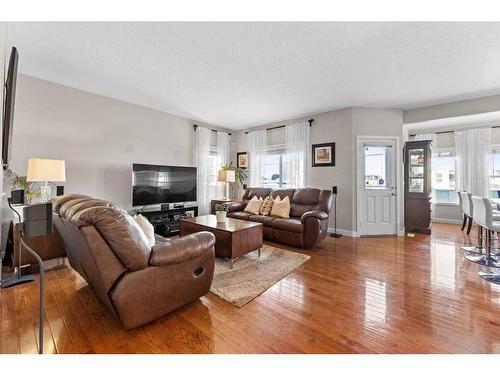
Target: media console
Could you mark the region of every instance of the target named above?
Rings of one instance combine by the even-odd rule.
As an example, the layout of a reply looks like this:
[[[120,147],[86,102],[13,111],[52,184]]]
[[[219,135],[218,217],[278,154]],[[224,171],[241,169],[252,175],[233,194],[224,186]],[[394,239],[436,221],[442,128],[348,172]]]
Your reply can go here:
[[[147,218],[154,228],[155,233],[162,236],[168,236],[176,234],[180,231],[180,219],[187,217],[193,217],[198,216],[198,206],[185,206],[187,207],[172,208],[155,211],[145,211],[137,210],[136,213],[139,213]]]

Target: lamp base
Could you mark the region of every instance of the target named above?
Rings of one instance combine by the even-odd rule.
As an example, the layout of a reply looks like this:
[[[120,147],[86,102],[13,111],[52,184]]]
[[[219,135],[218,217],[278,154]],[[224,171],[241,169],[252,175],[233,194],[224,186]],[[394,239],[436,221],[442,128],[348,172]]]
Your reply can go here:
[[[340,238],[344,236],[342,234],[332,233],[331,232],[330,237],[336,238]]]
[[[40,186],[41,201],[44,202],[48,202],[51,198],[51,188],[48,183],[49,182],[46,182]]]

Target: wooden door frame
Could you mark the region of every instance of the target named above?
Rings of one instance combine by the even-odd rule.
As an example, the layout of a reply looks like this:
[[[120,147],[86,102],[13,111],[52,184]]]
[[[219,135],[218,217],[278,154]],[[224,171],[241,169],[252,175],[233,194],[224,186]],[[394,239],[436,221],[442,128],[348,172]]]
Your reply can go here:
[[[404,236],[402,212],[402,207],[403,187],[402,178],[403,168],[402,157],[401,136],[392,136],[356,135],[356,149],[355,153],[356,157],[355,185],[356,199],[356,227],[355,232],[357,237],[362,236],[360,225],[361,217],[360,213],[361,201],[361,194],[359,194],[360,188],[363,183],[359,178],[361,163],[359,152],[359,148],[361,143],[367,140],[393,140],[396,144],[396,149],[394,154],[396,170],[396,189],[397,193],[396,198],[396,236]]]

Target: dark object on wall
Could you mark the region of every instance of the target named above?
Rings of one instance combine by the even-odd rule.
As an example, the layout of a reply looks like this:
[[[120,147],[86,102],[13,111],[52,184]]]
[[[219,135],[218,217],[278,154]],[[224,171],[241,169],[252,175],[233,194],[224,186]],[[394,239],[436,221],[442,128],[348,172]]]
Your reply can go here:
[[[25,192],[25,190],[20,189],[18,190],[12,190],[11,193],[11,204],[17,205],[21,205],[24,204]]]
[[[343,235],[337,233],[337,219],[336,212],[337,202],[336,204],[337,198],[337,186],[332,186],[332,192],[334,199],[334,218],[335,224],[334,229],[334,233],[331,233],[330,236],[334,238],[341,238]]]
[[[335,166],[335,143],[324,143],[322,144],[316,144],[312,145],[312,167],[327,166]]]
[[[2,160],[3,168],[7,169],[10,159],[11,154],[12,134],[14,114],[17,74],[17,70],[19,57],[16,48],[12,47],[5,85],[5,96],[3,106],[3,122],[2,120],[3,127],[2,132],[3,136],[2,141]]]
[[[431,184],[431,141],[415,141],[407,142],[405,146],[404,158],[405,166],[405,230],[408,232],[417,232],[425,234],[431,234],[431,193],[432,189]]]
[[[64,186],[57,186],[56,189],[56,195],[59,196],[64,195]]]
[[[237,167],[243,169],[247,169],[248,167],[248,153],[246,152],[238,152],[237,155]]]
[[[242,188],[244,189],[242,190],[246,190],[248,186],[247,184],[243,184]]]

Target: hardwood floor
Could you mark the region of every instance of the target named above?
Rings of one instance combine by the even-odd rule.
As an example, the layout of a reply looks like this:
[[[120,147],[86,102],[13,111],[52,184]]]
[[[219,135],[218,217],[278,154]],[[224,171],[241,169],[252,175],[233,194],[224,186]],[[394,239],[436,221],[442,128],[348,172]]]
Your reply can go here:
[[[96,298],[83,279],[69,268],[46,272],[46,302],[45,353],[473,353],[500,352],[500,286],[489,284],[477,275],[478,267],[464,259],[459,248],[468,238],[460,232],[458,225],[435,224],[432,236],[418,235],[414,238],[328,238],[312,250],[300,251],[312,255],[310,260],[247,305],[237,308],[211,294],[144,327],[128,331],[123,330]],[[38,283],[31,283],[0,291],[0,353],[37,353],[37,325]]]

